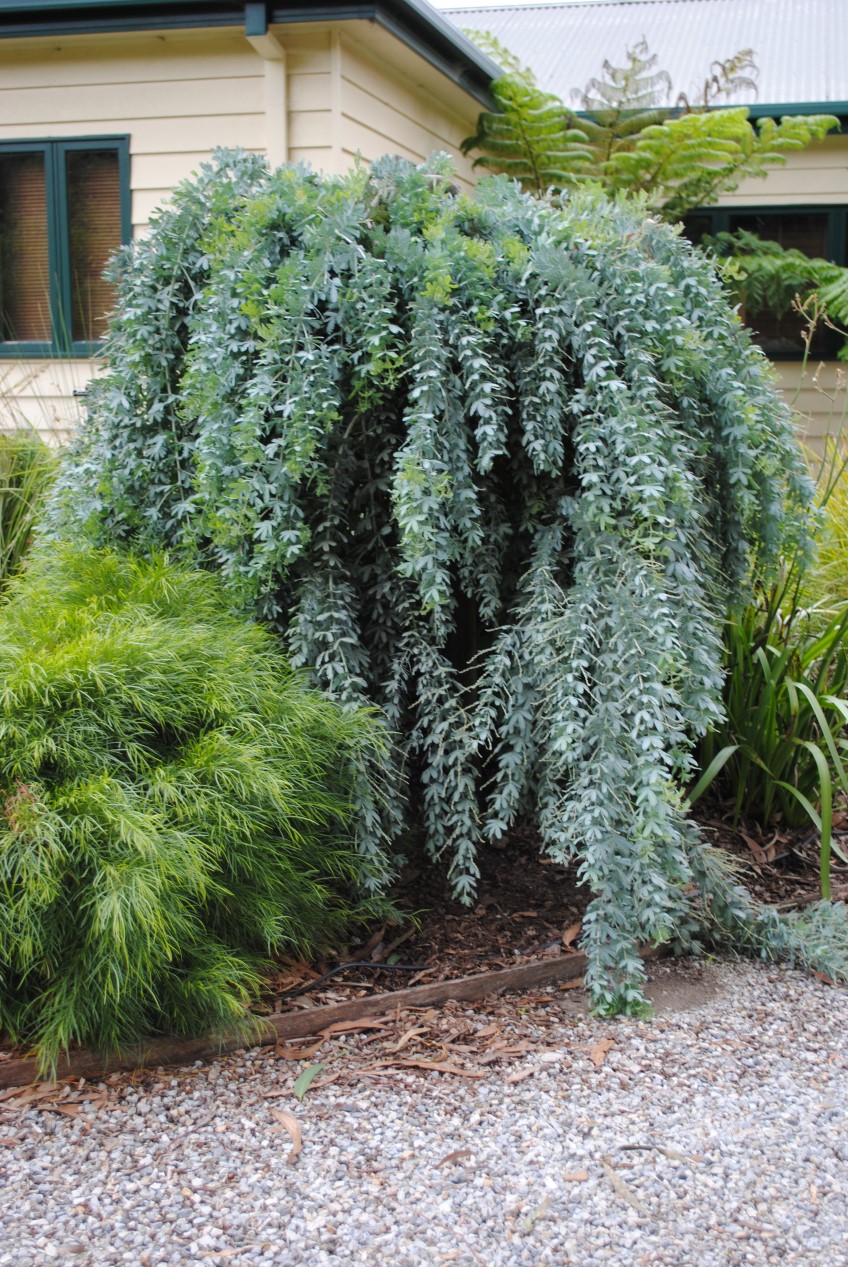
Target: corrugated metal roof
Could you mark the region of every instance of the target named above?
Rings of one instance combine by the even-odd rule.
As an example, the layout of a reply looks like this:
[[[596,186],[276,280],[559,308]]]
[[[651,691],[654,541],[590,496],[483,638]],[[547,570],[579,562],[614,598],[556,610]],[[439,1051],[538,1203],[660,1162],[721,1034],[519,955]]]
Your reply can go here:
[[[742,91],[729,100],[739,104],[848,103],[848,0],[589,0],[583,3],[446,10],[445,14],[461,28],[489,31],[536,73],[540,86],[571,103],[571,91],[599,75],[605,58],[620,67],[626,60],[626,50],[645,38],[658,59],[657,65],[671,74],[675,92],[697,93],[714,61],[725,60],[743,48],[753,49],[758,70],[758,92]]]

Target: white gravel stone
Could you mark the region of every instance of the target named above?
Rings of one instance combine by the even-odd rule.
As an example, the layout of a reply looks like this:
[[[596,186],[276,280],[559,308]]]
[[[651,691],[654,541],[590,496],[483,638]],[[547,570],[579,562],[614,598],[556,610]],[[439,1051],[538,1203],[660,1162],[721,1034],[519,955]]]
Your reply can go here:
[[[401,1069],[318,1087],[299,1105],[290,1091],[299,1067],[257,1051],[127,1088],[111,1107],[70,1117],[30,1110],[0,1124],[14,1142],[0,1143],[0,1267],[35,1267],[46,1262],[143,1267],[319,1267],[338,1265],[550,1267],[845,1267],[848,1262],[848,1140],[844,1097],[848,1059],[848,993],[796,973],[756,964],[720,963],[706,969],[715,992],[707,1002],[642,1021],[591,1021],[564,998],[536,1036],[554,1060],[530,1053],[517,1064],[492,1065],[481,1081]],[[303,1151],[290,1165],[291,1138],[276,1127],[272,1108],[294,1112],[303,1130]],[[687,969],[658,964],[651,972],[669,990]],[[588,1049],[602,1037],[615,1040],[600,1069],[588,1058]],[[346,1065],[338,1049],[327,1056],[327,1074]],[[533,1075],[510,1084],[506,1077],[532,1067]],[[532,1013],[522,1023],[525,1036],[535,1034]],[[448,1153],[471,1151],[441,1165]]]

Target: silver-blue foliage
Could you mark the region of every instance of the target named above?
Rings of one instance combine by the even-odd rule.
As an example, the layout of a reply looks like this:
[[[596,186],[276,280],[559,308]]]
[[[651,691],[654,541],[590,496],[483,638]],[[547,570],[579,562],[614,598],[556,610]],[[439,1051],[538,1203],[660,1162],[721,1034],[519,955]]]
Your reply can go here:
[[[689,821],[682,791],[693,770],[693,743],[720,714],[720,620],[731,595],[745,587],[752,549],[764,560],[805,539],[811,489],[789,414],[706,260],[671,229],[629,206],[582,193],[560,208],[535,200],[504,179],[486,180],[472,198],[455,192],[443,157],[419,168],[395,159],[326,180],[292,167],[269,174],[256,158],[224,153],[155,217],[150,234],[120,263],[120,301],[109,344],[109,369],[91,391],[88,422],[67,465],[53,514],[56,530],[180,550],[222,573],[236,602],[278,628],[294,661],[343,702],[377,704],[397,738],[393,810],[380,819],[367,768],[360,771],[360,844],[366,881],[378,886],[385,873],[384,839],[399,832],[407,786],[433,856],[446,857],[458,896],[473,896],[480,840],[498,840],[519,818],[537,823],[543,849],[556,860],[575,859],[593,895],[583,933],[595,1003],[608,1011],[639,1008],[643,971],[636,947],[648,941],[692,945],[711,924],[767,952],[794,953],[784,926],[764,918],[731,882]]]

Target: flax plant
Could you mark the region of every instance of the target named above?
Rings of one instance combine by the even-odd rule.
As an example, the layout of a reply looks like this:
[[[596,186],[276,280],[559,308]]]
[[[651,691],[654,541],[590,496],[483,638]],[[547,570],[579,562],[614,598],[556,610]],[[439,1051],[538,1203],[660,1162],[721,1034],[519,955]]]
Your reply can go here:
[[[831,897],[830,863],[833,851],[848,863],[832,833],[834,797],[848,795],[848,560],[844,518],[848,495],[848,456],[844,444],[829,438],[818,466],[817,495],[819,514],[815,553],[811,559],[800,549],[783,561],[776,576],[755,581],[753,601],[730,611],[724,633],[725,678],[723,695],[724,719],[702,741],[700,752],[702,773],[691,793],[692,802],[712,785],[731,804],[734,824],[745,815],[765,825],[779,820],[794,828],[809,822],[820,837],[820,886],[823,899]],[[808,319],[806,355],[820,309],[809,301],[800,310]],[[844,385],[840,382],[833,406],[843,405],[836,422],[844,422]],[[806,357],[800,380],[806,379]]]

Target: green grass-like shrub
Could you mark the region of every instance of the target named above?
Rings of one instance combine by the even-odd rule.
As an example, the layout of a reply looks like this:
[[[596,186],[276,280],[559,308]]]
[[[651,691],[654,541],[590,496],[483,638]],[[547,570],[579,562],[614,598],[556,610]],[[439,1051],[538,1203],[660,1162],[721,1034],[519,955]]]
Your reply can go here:
[[[812,564],[799,552],[785,560],[777,576],[757,584],[751,601],[729,612],[724,631],[725,671],[723,694],[724,718],[705,736],[700,749],[702,775],[693,791],[693,799],[714,784],[721,797],[732,804],[735,824],[745,815],[765,826],[779,820],[794,828],[809,822],[820,835],[820,880],[823,899],[830,896],[830,864],[832,850],[843,856],[831,833],[835,795],[848,793],[848,743],[845,729],[848,722],[848,539],[844,522],[848,501],[846,454],[831,445],[819,472],[817,494],[821,514]]]
[[[821,834],[820,865],[822,897],[830,898],[830,870],[833,803],[836,792],[848,793],[848,747],[844,736],[848,713],[848,607],[820,628],[803,608],[781,608],[781,584],[760,593],[760,602],[729,616],[725,634],[727,665],[724,691],[725,719],[702,742],[701,754],[704,773],[695,790],[699,794],[715,781],[718,793],[733,804],[735,823],[745,814],[766,826],[777,819],[796,827],[807,821]]]
[[[0,435],[0,590],[4,589],[7,579],[17,571],[28,547],[41,510],[54,478],[56,467],[56,457],[47,444],[32,431],[25,430]]]
[[[345,711],[314,690],[284,661],[271,634],[229,611],[214,577],[158,558],[145,562],[109,551],[83,551],[67,545],[39,558],[12,584],[0,616],[0,1027],[15,1040],[35,1043],[45,1068],[72,1043],[92,1043],[107,1050],[154,1031],[185,1034],[249,1023],[246,1009],[258,990],[263,957],[278,951],[311,952],[331,944],[365,909],[354,896],[361,862],[348,836],[349,805],[362,759],[379,756],[379,737],[367,712]]]

